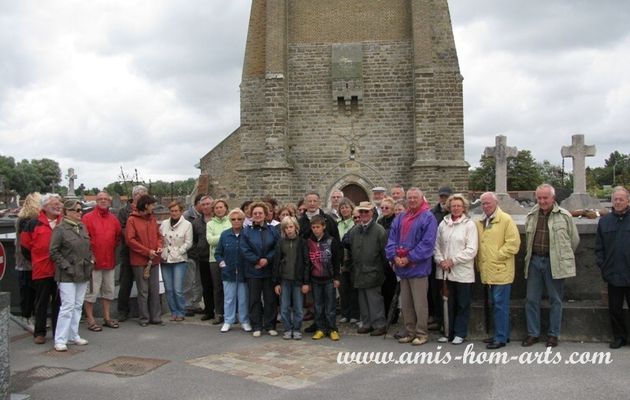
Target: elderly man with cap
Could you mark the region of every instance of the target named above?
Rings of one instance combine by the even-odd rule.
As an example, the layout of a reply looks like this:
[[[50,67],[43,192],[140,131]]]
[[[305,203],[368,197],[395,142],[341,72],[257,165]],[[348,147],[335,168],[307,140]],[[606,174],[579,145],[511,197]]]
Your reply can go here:
[[[381,205],[381,201],[385,198],[386,194],[386,190],[384,187],[378,186],[373,188],[372,189],[372,202],[375,206],[376,210],[376,212],[374,216],[374,219],[376,219],[381,215],[381,211],[380,207]]]
[[[386,324],[384,302],[381,290],[381,286],[385,280],[385,269],[388,263],[385,254],[385,247],[387,243],[387,236],[384,228],[373,220],[374,206],[370,201],[362,202],[354,209],[359,211],[359,223],[352,228],[347,236],[351,259],[350,271],[354,285],[358,292],[361,326],[356,332],[362,334],[369,333],[373,336],[380,336],[386,334]]]

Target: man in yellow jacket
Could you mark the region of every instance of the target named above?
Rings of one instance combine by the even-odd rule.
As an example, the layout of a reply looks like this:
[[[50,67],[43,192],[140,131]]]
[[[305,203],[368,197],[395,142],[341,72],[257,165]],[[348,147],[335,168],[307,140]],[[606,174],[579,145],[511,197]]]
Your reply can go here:
[[[575,256],[574,252],[579,243],[579,235],[573,218],[567,210],[559,207],[555,200],[555,189],[550,184],[542,184],[536,190],[537,205],[533,207],[527,216],[526,225],[526,241],[525,276],[527,280],[527,298],[525,310],[526,314],[528,335],[522,343],[522,347],[528,347],[539,341],[540,329],[540,301],[542,296],[543,288],[546,288],[550,304],[549,327],[546,344],[547,348],[558,346],[558,338],[560,331],[562,316],[562,302],[564,283],[565,278],[576,276]]]
[[[509,313],[511,286],[513,282],[515,273],[515,260],[514,256],[518,253],[520,245],[520,238],[518,229],[512,218],[498,207],[498,200],[495,194],[491,192],[485,192],[480,198],[484,216],[482,220],[477,222],[479,237],[479,247],[477,257],[477,262],[482,283],[490,286],[490,294],[493,305],[494,335],[487,345],[487,349],[497,349],[505,346],[509,339],[510,331]]]

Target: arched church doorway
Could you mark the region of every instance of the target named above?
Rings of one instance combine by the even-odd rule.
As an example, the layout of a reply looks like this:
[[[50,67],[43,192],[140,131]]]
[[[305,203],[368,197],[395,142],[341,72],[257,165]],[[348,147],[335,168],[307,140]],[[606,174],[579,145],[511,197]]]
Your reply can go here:
[[[356,205],[363,201],[368,201],[370,200],[368,195],[362,187],[356,184],[352,183],[345,186],[340,190],[344,193],[344,198],[349,198]]]

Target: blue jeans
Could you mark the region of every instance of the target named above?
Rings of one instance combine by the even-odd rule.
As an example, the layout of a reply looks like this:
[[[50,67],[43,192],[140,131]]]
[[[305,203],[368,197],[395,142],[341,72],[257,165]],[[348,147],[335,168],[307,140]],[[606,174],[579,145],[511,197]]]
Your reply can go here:
[[[166,294],[167,302],[171,311],[171,313],[178,317],[184,317],[185,313],[185,302],[183,290],[186,273],[188,266],[188,262],[182,262],[178,263],[165,263],[161,264],[161,268]]]
[[[540,303],[544,287],[547,290],[550,306],[550,318],[548,336],[553,336],[558,337],[560,333],[562,316],[562,302],[564,283],[564,279],[552,279],[550,260],[548,257],[543,257],[532,255],[528,270],[527,286],[526,307],[525,306],[528,335],[535,337],[540,336]]]
[[[494,335],[494,341],[500,343],[506,343],[510,336],[510,304],[511,284],[507,284],[503,285],[490,285],[490,295],[493,305],[493,313],[495,334]]]
[[[291,280],[285,280],[283,279],[281,283],[281,290],[280,309],[283,326],[285,332],[292,331],[300,332],[303,316],[303,296],[301,290],[301,284]]]
[[[246,282],[228,281],[222,281],[224,300],[224,322],[230,324],[234,324],[236,320],[237,304],[238,306],[238,311],[239,321],[241,324],[250,323],[249,316],[248,291]]]
[[[332,330],[336,331],[336,293],[332,279],[330,282],[322,283],[313,282],[312,285],[314,304],[315,316],[315,322],[318,329],[323,331],[327,336]]]

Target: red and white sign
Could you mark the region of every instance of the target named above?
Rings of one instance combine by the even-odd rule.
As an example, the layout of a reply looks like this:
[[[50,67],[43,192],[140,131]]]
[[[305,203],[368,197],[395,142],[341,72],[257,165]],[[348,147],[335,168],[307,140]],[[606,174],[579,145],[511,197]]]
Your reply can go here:
[[[6,269],[6,261],[5,250],[1,242],[0,243],[0,279],[1,281],[3,277]]]

